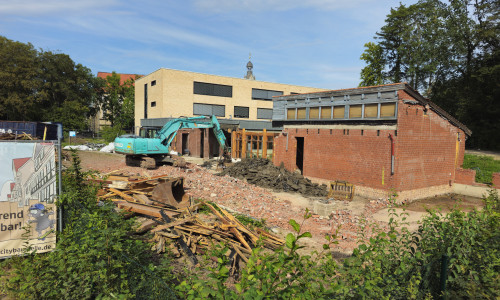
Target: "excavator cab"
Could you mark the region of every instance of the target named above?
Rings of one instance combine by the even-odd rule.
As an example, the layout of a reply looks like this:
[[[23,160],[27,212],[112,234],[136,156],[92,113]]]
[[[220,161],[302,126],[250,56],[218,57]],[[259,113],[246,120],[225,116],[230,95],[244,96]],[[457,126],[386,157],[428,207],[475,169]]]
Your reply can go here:
[[[158,127],[141,127],[139,131],[139,136],[143,138],[156,138],[158,135],[158,131],[162,128]]]

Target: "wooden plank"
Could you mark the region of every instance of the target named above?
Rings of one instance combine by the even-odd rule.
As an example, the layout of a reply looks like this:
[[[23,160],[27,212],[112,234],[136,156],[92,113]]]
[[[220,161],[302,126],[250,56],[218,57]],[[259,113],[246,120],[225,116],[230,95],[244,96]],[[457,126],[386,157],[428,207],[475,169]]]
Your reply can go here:
[[[154,227],[154,226],[158,224],[157,222],[151,219],[148,219],[143,222],[142,222],[140,227],[135,231],[138,233],[143,233],[149,230]]]
[[[180,238],[176,240],[178,241],[178,242],[181,247],[193,264],[193,265],[197,265],[198,263],[198,261],[196,257],[192,252],[185,242],[182,238]],[[168,213],[163,210],[160,210],[160,212],[161,216],[166,223],[170,223],[171,221],[170,217],[166,214]],[[174,234],[178,234],[178,232],[174,229],[172,229],[172,233]]]
[[[192,222],[195,218],[193,217],[189,217],[184,219],[179,220],[166,224],[157,226],[157,227],[152,230],[151,231],[151,232],[155,232],[167,229],[175,226],[184,224],[188,222]]]
[[[244,247],[251,251],[252,249],[239,231],[235,228],[229,228],[230,232],[233,233],[236,238],[241,242]],[[226,224],[230,224],[228,220],[227,220],[213,207],[210,204],[206,203],[205,203],[210,209],[215,214],[220,218],[222,222],[223,222]]]
[[[122,201],[123,202],[118,202],[118,208],[122,209],[126,211],[134,212],[150,216],[157,218],[161,218],[162,216],[160,212],[162,208],[153,207],[148,205],[145,205],[137,203],[133,203]],[[170,217],[175,217],[179,215],[181,213],[175,211],[165,210],[165,214],[169,216]]]
[[[136,203],[137,202],[142,204],[146,204],[149,205],[153,204],[153,201],[152,201],[146,196],[142,194],[133,194],[132,196]]]
[[[132,202],[135,202],[134,198],[118,190],[113,188],[109,188],[110,191],[118,195],[124,199],[124,200]]]

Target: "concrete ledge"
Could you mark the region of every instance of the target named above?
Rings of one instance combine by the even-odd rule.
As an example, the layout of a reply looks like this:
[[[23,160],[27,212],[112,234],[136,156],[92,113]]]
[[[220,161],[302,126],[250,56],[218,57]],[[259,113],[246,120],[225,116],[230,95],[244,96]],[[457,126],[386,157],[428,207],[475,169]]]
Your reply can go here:
[[[493,189],[492,188],[485,185],[468,185],[456,183],[452,185],[452,191],[457,194],[481,198],[487,195],[488,195],[489,190]],[[496,189],[499,193],[500,193],[500,189]]]

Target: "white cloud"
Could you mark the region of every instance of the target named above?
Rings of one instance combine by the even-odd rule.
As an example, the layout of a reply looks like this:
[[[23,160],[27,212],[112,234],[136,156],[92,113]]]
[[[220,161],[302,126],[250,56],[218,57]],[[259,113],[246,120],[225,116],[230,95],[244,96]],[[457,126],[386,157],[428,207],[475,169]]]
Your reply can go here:
[[[336,10],[341,9],[353,8],[365,5],[369,3],[377,4],[376,0],[352,0],[348,1],[342,0],[273,0],[194,0],[194,4],[199,10],[208,11],[215,13],[222,13],[232,11],[284,11],[296,9]]]
[[[66,12],[64,13],[72,12],[76,12],[84,14],[90,10],[96,10],[116,4],[116,0],[80,0],[76,1],[64,0],[28,0],[24,1],[12,0],[3,0],[0,4],[0,15],[4,14],[9,15],[16,15],[20,16],[25,15],[43,15]]]

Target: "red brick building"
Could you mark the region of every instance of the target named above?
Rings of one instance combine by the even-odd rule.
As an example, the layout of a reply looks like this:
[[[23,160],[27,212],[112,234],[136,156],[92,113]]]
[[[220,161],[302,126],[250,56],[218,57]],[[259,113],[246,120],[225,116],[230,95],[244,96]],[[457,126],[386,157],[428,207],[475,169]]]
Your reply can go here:
[[[283,133],[275,139],[274,160],[275,165],[283,164],[288,170],[300,170],[305,176],[323,181],[346,181],[355,185],[355,194],[367,196],[386,196],[389,191],[394,190],[399,194],[399,200],[420,198],[449,192],[458,175],[457,170],[463,162],[466,139],[472,134],[469,129],[447,113],[404,83],[387,85],[274,97],[273,118],[273,126],[283,126]]]

